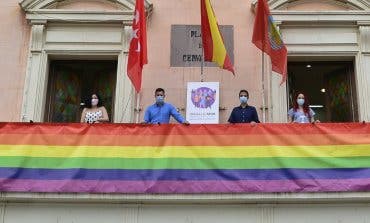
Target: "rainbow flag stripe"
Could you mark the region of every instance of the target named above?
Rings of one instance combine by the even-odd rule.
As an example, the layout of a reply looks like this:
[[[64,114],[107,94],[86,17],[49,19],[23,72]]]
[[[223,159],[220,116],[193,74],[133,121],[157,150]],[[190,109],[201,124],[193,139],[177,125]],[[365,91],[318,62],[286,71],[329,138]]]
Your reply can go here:
[[[0,123],[0,191],[5,192],[124,193],[253,193],[280,192],[319,192],[370,191],[370,124],[356,123],[314,124],[261,124],[254,126],[240,124],[232,125],[193,125],[189,126],[173,125],[101,124],[97,125],[77,124],[50,124]]]

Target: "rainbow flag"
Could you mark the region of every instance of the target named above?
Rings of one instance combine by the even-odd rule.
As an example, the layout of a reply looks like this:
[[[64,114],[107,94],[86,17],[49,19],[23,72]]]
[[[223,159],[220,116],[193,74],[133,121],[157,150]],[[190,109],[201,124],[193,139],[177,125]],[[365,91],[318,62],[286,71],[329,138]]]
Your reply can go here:
[[[236,193],[296,192],[370,191],[370,124],[355,123],[347,124],[259,124],[254,127],[242,124],[228,125],[159,125],[147,126],[131,124],[44,124],[0,123],[0,192],[66,192],[89,193]]]

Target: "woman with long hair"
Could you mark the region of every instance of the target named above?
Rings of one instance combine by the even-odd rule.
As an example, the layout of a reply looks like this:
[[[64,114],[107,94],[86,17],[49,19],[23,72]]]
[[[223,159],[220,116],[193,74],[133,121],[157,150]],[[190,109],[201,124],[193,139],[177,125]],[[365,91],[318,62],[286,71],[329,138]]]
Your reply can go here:
[[[108,122],[109,118],[105,107],[103,106],[102,101],[99,95],[95,93],[91,95],[91,98],[86,100],[85,105],[86,107],[84,108],[82,113],[80,122],[83,123],[95,123]]]
[[[295,123],[311,123],[315,122],[314,115],[315,117],[315,113],[309,106],[309,102],[307,98],[303,93],[299,92],[300,93],[296,94],[295,100],[293,100],[293,108],[291,108],[288,112],[288,118],[290,123],[294,122]],[[318,122],[318,121],[319,120],[315,121]]]

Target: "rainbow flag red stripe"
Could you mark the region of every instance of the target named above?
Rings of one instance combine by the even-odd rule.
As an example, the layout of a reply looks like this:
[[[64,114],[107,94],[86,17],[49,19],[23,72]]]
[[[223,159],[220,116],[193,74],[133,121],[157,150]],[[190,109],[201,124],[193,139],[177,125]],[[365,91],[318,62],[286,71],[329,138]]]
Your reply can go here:
[[[290,192],[370,191],[370,124],[357,123],[317,124],[260,124],[254,127],[242,124],[230,125],[158,125],[148,126],[129,124],[101,124],[97,125],[77,124],[48,124],[0,123],[0,192],[63,192],[92,193],[236,193]]]

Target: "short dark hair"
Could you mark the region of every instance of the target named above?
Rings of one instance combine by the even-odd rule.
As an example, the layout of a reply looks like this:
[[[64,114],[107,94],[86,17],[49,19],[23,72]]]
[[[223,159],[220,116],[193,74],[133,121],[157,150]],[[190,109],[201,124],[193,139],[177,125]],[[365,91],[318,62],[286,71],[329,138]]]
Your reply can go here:
[[[92,108],[91,99],[92,99],[92,95],[94,95],[95,94],[97,97],[99,101],[98,102],[97,107],[99,107],[103,106],[103,103],[101,98],[99,94],[96,93],[91,93],[93,94],[89,94],[91,95],[85,99],[85,107],[90,108]]]
[[[165,93],[165,90],[162,88],[158,88],[155,90],[155,95],[157,92],[161,92]]]
[[[243,89],[241,91],[240,89],[239,95],[240,97],[240,94],[244,92],[245,93],[247,94],[247,97],[249,97],[249,92],[247,90]]]

